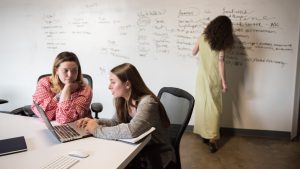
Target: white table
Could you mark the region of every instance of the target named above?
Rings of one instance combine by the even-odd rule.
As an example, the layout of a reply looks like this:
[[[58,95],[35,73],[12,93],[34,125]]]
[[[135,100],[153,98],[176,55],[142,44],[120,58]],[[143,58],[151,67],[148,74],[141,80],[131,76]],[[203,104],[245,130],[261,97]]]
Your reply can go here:
[[[5,139],[20,136],[25,136],[26,144],[27,142],[28,151],[4,156],[0,156],[0,169],[21,169],[26,168],[30,169],[39,168],[47,164],[54,159],[62,155],[66,155],[73,150],[81,150],[89,153],[89,157],[81,159],[77,164],[72,167],[72,169],[88,168],[89,169],[97,168],[110,169],[122,169],[134,158],[149,141],[152,137],[150,135],[138,144],[131,144],[118,141],[100,139],[91,137],[65,143],[61,143],[52,135],[43,122],[36,118],[0,113],[0,139]]]

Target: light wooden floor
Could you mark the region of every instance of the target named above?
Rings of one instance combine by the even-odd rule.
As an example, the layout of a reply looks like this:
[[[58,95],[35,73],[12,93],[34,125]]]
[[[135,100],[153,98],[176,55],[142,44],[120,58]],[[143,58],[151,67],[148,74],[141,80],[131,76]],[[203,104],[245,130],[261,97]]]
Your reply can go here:
[[[184,169],[300,169],[300,141],[296,140],[292,142],[288,140],[282,139],[259,138],[255,137],[229,136],[223,136],[220,141],[219,149],[215,154],[210,153],[206,144],[202,143],[201,137],[190,132],[186,132],[183,136],[180,147],[182,167]]]

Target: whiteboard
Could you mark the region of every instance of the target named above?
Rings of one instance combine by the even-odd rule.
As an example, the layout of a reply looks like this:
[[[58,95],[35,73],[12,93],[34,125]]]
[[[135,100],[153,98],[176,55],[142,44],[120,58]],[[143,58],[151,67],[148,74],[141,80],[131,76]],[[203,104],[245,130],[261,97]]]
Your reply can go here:
[[[161,87],[168,86],[179,87],[194,95],[198,65],[198,59],[190,54],[195,42],[209,21],[219,15],[228,15],[233,21],[236,41],[234,48],[226,53],[226,76],[228,80],[229,90],[223,97],[224,110],[222,116],[222,126],[226,127],[283,131],[291,131],[295,104],[294,100],[298,98],[296,83],[299,44],[300,2],[296,0],[209,0],[163,0],[70,0],[0,0],[0,70],[1,74],[0,91],[0,98],[10,101],[0,106],[0,110],[9,111],[31,103],[31,98],[35,88],[37,77],[42,74],[50,72],[55,56],[62,51],[73,51],[79,58],[83,72],[91,75],[94,81],[94,93],[93,102],[102,102],[105,107],[100,117],[111,117],[113,113],[113,99],[108,88],[108,72],[115,66],[121,63],[128,62],[134,64],[140,72],[146,83],[153,92],[157,93]]]

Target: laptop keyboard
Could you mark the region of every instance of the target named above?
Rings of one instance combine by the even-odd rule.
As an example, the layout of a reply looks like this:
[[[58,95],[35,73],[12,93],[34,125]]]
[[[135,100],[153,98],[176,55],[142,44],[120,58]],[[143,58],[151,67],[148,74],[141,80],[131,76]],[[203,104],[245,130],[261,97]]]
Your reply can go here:
[[[78,138],[81,135],[77,132],[71,127],[67,125],[60,125],[58,126],[53,126],[55,131],[56,131],[56,132],[61,138],[66,139]]]

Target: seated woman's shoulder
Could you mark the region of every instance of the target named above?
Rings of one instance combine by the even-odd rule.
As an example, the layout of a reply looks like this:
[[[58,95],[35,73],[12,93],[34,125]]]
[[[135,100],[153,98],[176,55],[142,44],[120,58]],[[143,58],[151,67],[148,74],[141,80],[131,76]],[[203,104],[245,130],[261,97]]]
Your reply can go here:
[[[153,96],[149,95],[146,95],[142,97],[140,103],[157,103],[157,102]]]
[[[41,77],[43,78],[39,79],[38,83],[45,85],[50,85],[50,77],[52,76],[44,76],[46,77]]]

